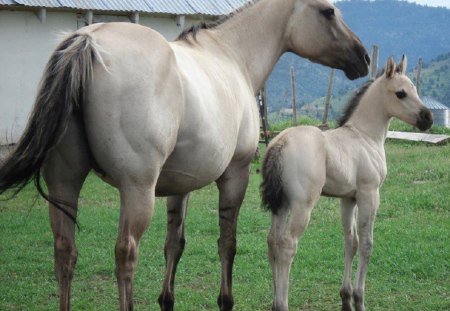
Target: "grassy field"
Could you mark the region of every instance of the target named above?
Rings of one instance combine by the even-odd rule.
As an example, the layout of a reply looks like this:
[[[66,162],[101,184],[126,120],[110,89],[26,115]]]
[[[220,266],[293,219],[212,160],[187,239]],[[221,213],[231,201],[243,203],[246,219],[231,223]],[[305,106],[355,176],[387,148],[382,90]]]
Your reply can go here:
[[[416,143],[388,142],[386,146],[389,172],[381,193],[381,204],[375,227],[375,243],[366,286],[366,304],[368,310],[450,310],[450,146],[432,146]],[[53,243],[48,221],[46,204],[30,185],[15,198],[9,201],[0,201],[0,310],[56,310],[58,301],[56,284],[53,272]],[[80,203],[79,222],[82,228],[76,233],[79,256],[73,284],[73,310],[116,310],[118,306],[113,253],[119,215],[117,191],[103,183],[92,174],[85,184]],[[324,197],[313,211],[311,223],[302,240],[291,272],[290,310],[338,310],[340,306],[339,292],[343,267],[343,241],[338,200]],[[220,266],[217,253],[218,221],[217,205],[218,192],[214,184],[192,194],[186,224],[187,245],[179,266],[176,283],[176,310],[215,310],[219,286]],[[258,189],[261,177],[257,172],[260,166],[259,160],[252,164],[249,189],[240,214],[238,230],[238,250],[234,271],[235,310],[271,310],[271,276],[267,256],[266,238],[270,224],[269,214],[261,210]],[[162,284],[164,269],[163,247],[166,221],[164,200],[158,199],[152,223],[141,243],[140,259],[135,281],[135,310],[159,310],[156,302]]]

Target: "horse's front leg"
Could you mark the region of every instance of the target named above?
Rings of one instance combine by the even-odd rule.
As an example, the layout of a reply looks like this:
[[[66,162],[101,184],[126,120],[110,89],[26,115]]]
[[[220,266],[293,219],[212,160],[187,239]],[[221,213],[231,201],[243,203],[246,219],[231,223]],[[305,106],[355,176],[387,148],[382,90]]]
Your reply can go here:
[[[236,232],[238,215],[240,207],[244,198],[249,178],[249,164],[241,165],[235,165],[231,164],[226,170],[220,178],[216,181],[219,191],[219,213],[220,235],[218,242],[218,247],[222,270],[221,277],[221,287],[218,299],[218,304],[221,311],[225,311],[232,310],[234,303],[232,292],[232,271],[234,259],[236,252]]]
[[[375,189],[363,190],[358,191],[357,199],[358,211],[358,224],[359,246],[359,259],[353,295],[356,311],[365,311],[364,301],[365,283],[369,260],[372,253],[373,243],[373,229],[377,211],[379,204],[379,188]]]
[[[341,212],[344,235],[345,243],[345,249],[344,254],[345,258],[344,265],[344,271],[343,284],[340,293],[342,301],[342,311],[352,311],[352,303],[353,289],[351,284],[352,270],[352,262],[358,247],[358,240],[355,215],[356,211],[356,201],[353,199],[343,198],[341,201]]]
[[[183,194],[183,195],[167,197],[167,233],[164,252],[166,263],[166,272],[162,290],[158,300],[162,311],[169,311],[173,310],[174,302],[174,282],[177,265],[182,255],[185,246],[184,227],[184,223],[188,202],[189,194]]]

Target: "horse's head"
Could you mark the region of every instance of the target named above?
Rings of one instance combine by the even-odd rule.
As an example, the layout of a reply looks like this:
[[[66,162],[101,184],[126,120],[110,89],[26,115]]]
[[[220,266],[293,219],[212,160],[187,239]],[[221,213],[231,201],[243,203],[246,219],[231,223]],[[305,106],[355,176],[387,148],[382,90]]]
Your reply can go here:
[[[359,39],[348,27],[343,21],[339,10],[327,0],[295,0],[294,10],[289,19],[286,34],[288,42],[288,49],[293,52],[312,61],[334,68],[342,69],[348,78],[353,80],[368,75],[368,67],[370,60],[366,50]]]
[[[390,117],[396,117],[414,126],[417,126],[420,130],[424,131],[430,128],[433,123],[433,116],[429,109],[425,107],[420,98],[414,85],[409,78],[405,75],[407,63],[405,55],[403,55],[402,59],[398,65],[396,65],[393,59],[389,58],[385,67],[385,71],[381,79],[385,86],[385,96],[387,96],[386,100],[383,101],[387,112]]]

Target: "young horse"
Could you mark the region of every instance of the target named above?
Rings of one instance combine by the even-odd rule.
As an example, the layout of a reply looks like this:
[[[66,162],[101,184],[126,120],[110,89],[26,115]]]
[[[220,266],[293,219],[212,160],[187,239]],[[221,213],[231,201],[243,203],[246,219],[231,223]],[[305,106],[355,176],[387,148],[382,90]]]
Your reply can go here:
[[[218,244],[222,270],[221,286],[218,303],[221,310],[231,310],[233,305],[232,287],[232,269],[236,248],[236,226],[238,214],[248,183],[249,165],[257,146],[259,134],[259,120],[254,98],[280,56],[287,50],[316,62],[343,70],[351,80],[368,74],[368,56],[360,41],[344,23],[338,10],[327,0],[256,0],[244,10],[213,26],[203,24],[183,33],[178,40],[169,43],[157,32],[142,26],[122,23],[96,24],[81,29],[69,36],[56,48],[47,65],[29,124],[16,149],[0,168],[0,193],[11,187],[21,188],[33,177],[42,195],[39,179],[41,172],[48,187],[50,221],[54,236],[55,269],[60,291],[60,310],[70,310],[70,288],[77,255],[74,232],[79,193],[89,171],[93,169],[106,181],[119,190],[121,203],[118,236],[115,249],[116,269],[121,310],[132,310],[132,283],[138,257],[139,241],[148,225],[153,212],[155,196],[167,196],[168,231],[165,246],[166,274],[159,302],[162,310],[173,310],[175,270],[184,248],[184,220],[190,192],[215,181],[219,189],[220,240]]]
[[[263,204],[272,211],[272,225],[268,239],[269,252],[269,260],[272,266],[274,291],[273,310],[280,311],[288,310],[288,280],[291,263],[296,252],[299,238],[308,225],[311,211],[321,195],[341,198],[342,221],[345,239],[345,270],[341,293],[343,310],[352,310],[351,304],[352,296],[357,311],[364,311],[364,297],[365,279],[370,255],[372,251],[373,227],[375,216],[379,203],[379,190],[387,172],[384,143],[391,117],[396,117],[423,130],[432,126],[432,116],[429,110],[423,106],[414,86],[404,72],[406,68],[405,56],[397,67],[391,57],[388,61],[383,75],[374,81],[364,86],[351,102],[339,128],[322,133],[317,127],[303,126],[288,129],[279,134],[269,146],[263,163],[263,182],[261,186]],[[360,255],[354,290],[351,285],[351,271],[353,258],[358,248],[358,239]]]

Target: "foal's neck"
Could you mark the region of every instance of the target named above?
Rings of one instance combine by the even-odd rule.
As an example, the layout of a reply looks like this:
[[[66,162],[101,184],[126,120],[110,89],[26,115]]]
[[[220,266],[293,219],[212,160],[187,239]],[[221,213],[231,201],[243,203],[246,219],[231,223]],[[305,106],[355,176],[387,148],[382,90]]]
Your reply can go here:
[[[248,75],[255,93],[261,88],[276,63],[280,57],[287,49],[284,40],[286,25],[293,8],[293,1],[282,0],[260,0],[222,24],[215,29],[214,33],[220,41],[225,43],[228,47],[232,49],[242,70]]]
[[[383,146],[384,144],[391,119],[385,110],[383,103],[384,93],[380,92],[379,81],[374,81],[373,83],[362,97],[354,112],[346,124],[346,125],[350,126],[360,132],[362,136],[379,146]]]

